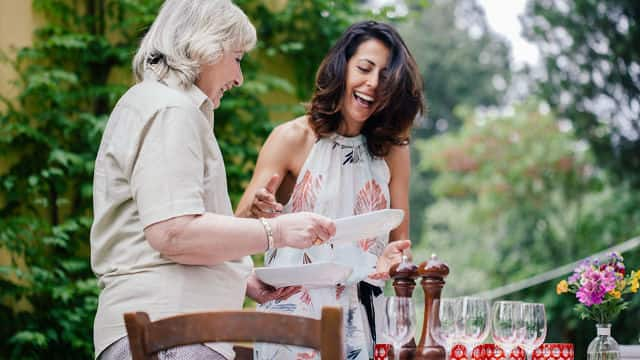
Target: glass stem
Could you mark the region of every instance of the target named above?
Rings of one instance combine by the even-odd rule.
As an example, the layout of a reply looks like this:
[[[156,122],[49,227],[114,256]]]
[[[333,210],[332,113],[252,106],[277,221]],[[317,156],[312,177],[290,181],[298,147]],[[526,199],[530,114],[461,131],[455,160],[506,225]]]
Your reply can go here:
[[[400,355],[401,345],[395,344],[395,342],[393,346],[394,348],[394,359],[396,360],[400,360]]]

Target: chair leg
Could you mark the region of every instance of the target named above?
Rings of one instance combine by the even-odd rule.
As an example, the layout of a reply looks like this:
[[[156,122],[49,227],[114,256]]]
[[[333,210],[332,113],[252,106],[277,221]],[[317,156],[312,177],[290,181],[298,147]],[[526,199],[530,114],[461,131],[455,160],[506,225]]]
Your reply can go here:
[[[345,358],[343,353],[342,338],[343,340],[342,312],[340,308],[336,307],[323,307],[321,318],[322,323],[321,336],[321,352],[323,360],[341,360]]]
[[[150,323],[150,319],[147,313],[143,312],[138,312],[134,313],[128,313],[124,314],[126,328],[129,340],[129,343],[132,356],[132,360],[157,360],[157,356],[154,354],[150,356],[147,356],[144,350],[144,329],[146,325]]]

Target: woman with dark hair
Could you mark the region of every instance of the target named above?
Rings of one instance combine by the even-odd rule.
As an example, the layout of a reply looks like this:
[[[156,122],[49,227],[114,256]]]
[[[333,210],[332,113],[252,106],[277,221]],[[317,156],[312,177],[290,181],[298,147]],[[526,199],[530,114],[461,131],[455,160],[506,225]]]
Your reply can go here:
[[[408,237],[408,195],[410,170],[409,133],[414,119],[424,108],[421,78],[415,61],[399,34],[389,25],[368,20],[349,27],[322,61],[316,77],[316,87],[306,115],[278,126],[269,137],[261,150],[253,177],[240,202],[236,215],[247,217],[273,217],[285,212],[311,211],[334,219],[389,208],[403,209],[405,216],[403,222],[388,236],[381,236],[343,245],[322,244],[306,249],[282,248],[266,252],[265,266],[279,266],[342,259],[353,264],[354,272],[345,285],[310,289],[301,286],[300,292],[285,300],[271,301],[261,305],[261,309],[318,317],[322,306],[339,304],[345,308],[346,355],[350,359],[367,359],[372,356],[373,343],[381,330],[383,312],[372,310],[383,302],[381,274],[388,273],[389,265],[399,261],[403,251],[411,246]],[[281,359],[316,358],[317,354],[296,348],[265,344],[256,347],[256,357]]]

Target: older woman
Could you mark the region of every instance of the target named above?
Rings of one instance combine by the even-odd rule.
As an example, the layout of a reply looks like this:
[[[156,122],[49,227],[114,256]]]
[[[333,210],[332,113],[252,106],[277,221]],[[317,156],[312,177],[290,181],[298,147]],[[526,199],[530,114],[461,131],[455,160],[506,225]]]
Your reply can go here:
[[[248,255],[280,247],[307,248],[332,236],[336,226],[327,218],[309,213],[285,216],[274,219],[243,219],[234,217],[228,194],[223,159],[213,131],[213,112],[219,105],[224,93],[243,82],[240,64],[243,54],[255,45],[256,31],[243,12],[228,0],[167,0],[141,44],[133,64],[138,83],[126,92],[115,107],[106,126],[95,164],[94,185],[94,222],[91,232],[91,259],[101,290],[94,326],[95,353],[99,359],[129,359],[130,355],[123,318],[124,312],[144,310],[154,319],[186,312],[222,309],[241,309],[246,290],[259,301],[288,296],[293,289],[271,291],[252,275],[252,262]],[[230,359],[234,356],[230,344],[208,344],[180,347],[160,354],[160,358],[207,359]]]
[[[390,25],[367,20],[349,27],[325,57],[318,70],[315,91],[306,115],[278,126],[269,137],[261,150],[253,177],[238,207],[236,215],[250,217],[272,217],[278,214],[311,211],[334,218],[360,214],[386,208],[402,209],[406,213],[402,224],[388,236],[364,239],[347,245],[326,244],[308,249],[270,249],[265,257],[268,267],[345,259],[362,276],[346,286],[302,289],[300,293],[283,301],[269,302],[261,307],[266,310],[288,312],[300,315],[319,316],[321,307],[327,305],[342,305],[345,309],[346,353],[349,359],[367,359],[372,356],[372,344],[383,323],[380,311],[374,313],[373,308],[382,305],[381,284],[366,277],[366,270],[375,265],[378,272],[388,271],[390,263],[398,261],[401,251],[409,247],[408,235],[409,187],[410,165],[408,139],[414,118],[423,110],[422,82],[415,60],[398,33]],[[311,359],[319,356],[302,349],[265,344],[257,347],[257,357],[261,359]],[[364,312],[358,304],[358,297],[363,306]],[[362,259],[372,259],[372,265]]]

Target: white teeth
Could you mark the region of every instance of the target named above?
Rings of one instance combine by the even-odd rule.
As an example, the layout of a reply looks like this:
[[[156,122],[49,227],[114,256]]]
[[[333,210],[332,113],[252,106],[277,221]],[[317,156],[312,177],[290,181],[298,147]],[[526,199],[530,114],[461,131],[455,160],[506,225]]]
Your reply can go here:
[[[357,92],[356,90],[355,94],[359,97],[366,101],[371,102],[373,102],[375,99],[371,97],[360,92]]]

